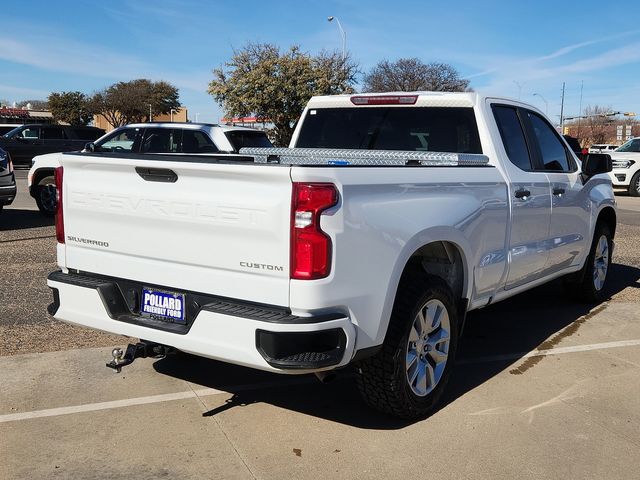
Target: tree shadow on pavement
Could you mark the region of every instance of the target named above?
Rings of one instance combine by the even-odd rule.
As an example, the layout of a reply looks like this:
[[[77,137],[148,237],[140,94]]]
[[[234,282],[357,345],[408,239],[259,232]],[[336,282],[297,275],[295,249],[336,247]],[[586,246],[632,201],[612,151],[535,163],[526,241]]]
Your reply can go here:
[[[577,303],[569,297],[559,280],[521,294],[492,306],[470,313],[458,353],[458,361],[439,410],[501,372],[520,364],[524,354],[540,347],[547,348],[547,340],[588,313],[595,306]],[[221,406],[207,412],[203,416],[212,416],[233,408],[238,408],[255,403],[266,403],[297,412],[364,429],[399,429],[411,424],[380,413],[366,406],[359,396],[351,369],[344,369],[333,383],[321,384],[312,376],[290,378],[226,364],[190,355],[180,354],[156,361],[154,367],[158,372],[190,382],[232,393],[232,397]],[[640,269],[626,265],[612,264],[608,287],[610,297],[627,287],[640,288]],[[505,355],[505,360],[474,362],[475,358]],[[558,339],[576,332],[579,322],[574,328],[564,330]]]
[[[33,210],[5,208],[0,215],[0,231],[16,230],[33,228],[50,226],[54,225],[55,221],[53,217],[47,217],[37,210]]]

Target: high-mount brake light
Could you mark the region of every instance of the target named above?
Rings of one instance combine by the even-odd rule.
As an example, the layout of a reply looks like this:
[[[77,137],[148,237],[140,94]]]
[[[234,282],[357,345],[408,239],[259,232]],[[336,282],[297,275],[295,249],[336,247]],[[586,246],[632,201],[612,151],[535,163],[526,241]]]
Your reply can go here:
[[[329,275],[331,267],[331,254],[332,246],[331,239],[320,229],[320,218],[323,211],[335,205],[338,200],[338,194],[335,185],[328,183],[302,183],[294,182],[292,196],[291,245],[291,268],[290,275],[292,279],[309,280],[323,278]]]
[[[55,220],[56,238],[58,243],[65,243],[64,221],[63,216],[63,166],[58,166],[54,172],[54,177],[56,189],[56,201]]]
[[[418,96],[416,95],[386,95],[382,96],[352,96],[350,99],[354,105],[413,105],[417,102]]]

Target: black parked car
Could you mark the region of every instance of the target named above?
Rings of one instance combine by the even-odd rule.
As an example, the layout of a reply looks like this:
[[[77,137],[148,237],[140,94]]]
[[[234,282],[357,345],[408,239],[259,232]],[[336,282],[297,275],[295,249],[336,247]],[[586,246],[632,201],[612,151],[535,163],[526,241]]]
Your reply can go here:
[[[82,150],[86,143],[95,140],[103,135],[106,131],[93,127],[77,127],[58,125],[27,124],[14,129],[0,137],[0,147],[9,152],[15,166],[30,166],[34,156],[49,153]]]
[[[12,203],[17,193],[15,179],[11,158],[7,152],[0,148],[0,213],[4,206]]]

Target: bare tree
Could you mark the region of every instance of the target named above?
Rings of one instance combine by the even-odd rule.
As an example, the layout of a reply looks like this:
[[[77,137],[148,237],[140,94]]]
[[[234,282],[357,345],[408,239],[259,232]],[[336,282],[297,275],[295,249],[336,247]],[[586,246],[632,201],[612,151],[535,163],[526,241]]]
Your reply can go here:
[[[364,76],[363,92],[406,91],[446,91],[461,92],[469,89],[469,80],[462,79],[455,68],[450,65],[442,63],[432,63],[426,64],[417,58],[401,58],[394,62],[384,60],[378,63],[369,73]]]
[[[611,115],[606,115],[612,113],[612,106],[607,106],[594,105],[592,106],[587,106],[584,110],[581,118],[574,120],[565,124],[566,126],[571,127],[575,134],[579,139],[582,146],[587,147],[594,144],[605,143],[610,139],[612,129],[611,125],[615,122],[615,117]]]

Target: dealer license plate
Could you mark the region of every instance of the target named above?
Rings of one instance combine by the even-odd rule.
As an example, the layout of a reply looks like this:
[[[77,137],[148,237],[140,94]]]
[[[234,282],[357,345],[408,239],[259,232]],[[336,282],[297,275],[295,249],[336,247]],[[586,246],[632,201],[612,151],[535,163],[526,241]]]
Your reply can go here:
[[[172,292],[162,291],[143,287],[142,292],[140,310],[141,315],[160,320],[176,323],[186,323],[185,312],[185,295]]]

